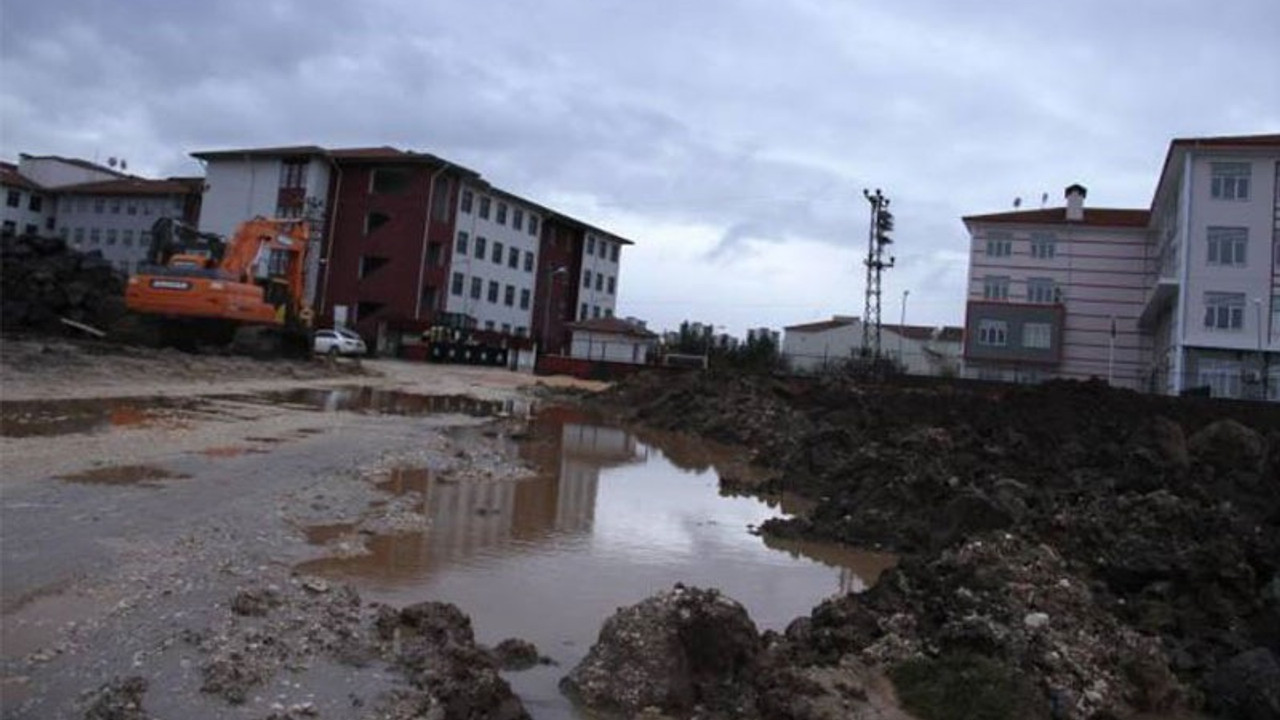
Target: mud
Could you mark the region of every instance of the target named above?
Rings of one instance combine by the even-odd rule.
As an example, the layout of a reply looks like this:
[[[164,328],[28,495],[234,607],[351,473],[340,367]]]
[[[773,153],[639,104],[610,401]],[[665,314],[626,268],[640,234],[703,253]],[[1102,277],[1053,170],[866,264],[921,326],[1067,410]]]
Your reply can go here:
[[[94,485],[135,485],[149,487],[162,487],[160,480],[189,479],[189,475],[150,465],[125,465],[101,467],[57,477],[65,482]]]
[[[868,592],[817,610],[807,622],[821,632],[790,631],[798,665],[829,666],[851,658],[913,677],[911,667],[933,667],[922,675],[939,679],[905,698],[924,718],[947,717],[929,693],[943,688],[950,669],[981,670],[1010,690],[1012,701],[985,709],[994,717],[1174,716],[1188,709],[1221,706],[1221,677],[1252,678],[1221,670],[1250,648],[1280,648],[1280,603],[1267,590],[1280,582],[1280,410],[1272,406],[1138,395],[1087,382],[1000,389],[870,387],[838,379],[799,381],[713,374],[634,379],[608,394],[602,403],[629,420],[743,445],[775,476],[762,489],[803,494],[815,502],[807,516],[764,523],[767,536],[830,540],[905,553],[906,559]],[[1249,680],[1239,679],[1229,697],[1248,692]],[[1270,702],[1254,693],[1235,705]]]

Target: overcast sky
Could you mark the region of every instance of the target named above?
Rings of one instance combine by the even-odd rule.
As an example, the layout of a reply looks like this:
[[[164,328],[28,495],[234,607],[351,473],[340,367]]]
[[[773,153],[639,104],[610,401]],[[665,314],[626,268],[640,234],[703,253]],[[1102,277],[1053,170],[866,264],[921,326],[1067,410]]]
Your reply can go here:
[[[1015,196],[1038,208],[1042,192],[1059,205],[1065,185],[1082,182],[1094,206],[1147,207],[1171,137],[1280,132],[1280,2],[1265,0],[992,1],[916,0],[874,3],[851,0],[175,0],[0,0],[0,156],[13,161],[19,152],[125,159],[137,174],[199,174],[191,150],[314,143],[327,146],[390,145],[437,154],[478,170],[495,184],[635,240],[623,257],[618,311],[670,328],[686,317],[724,325],[732,332],[822,319],[834,313],[862,315],[868,207],[861,189],[883,187],[897,216],[897,266],[885,275],[885,321],[897,322],[906,289],[908,323],[959,324],[963,318],[967,242],[960,215],[1010,209]]]

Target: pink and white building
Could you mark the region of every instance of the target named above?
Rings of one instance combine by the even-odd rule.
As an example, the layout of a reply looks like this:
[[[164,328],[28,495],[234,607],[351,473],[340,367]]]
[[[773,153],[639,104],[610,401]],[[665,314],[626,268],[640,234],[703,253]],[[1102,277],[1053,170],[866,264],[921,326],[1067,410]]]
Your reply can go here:
[[[1065,207],[966,216],[963,220],[971,238],[964,349],[966,374],[978,378],[1030,382],[1053,377],[1105,379],[1118,386],[1170,394],[1198,391],[1222,397],[1280,399],[1280,135],[1179,139],[1172,141],[1150,209],[1089,208],[1083,186],[1067,187]]]

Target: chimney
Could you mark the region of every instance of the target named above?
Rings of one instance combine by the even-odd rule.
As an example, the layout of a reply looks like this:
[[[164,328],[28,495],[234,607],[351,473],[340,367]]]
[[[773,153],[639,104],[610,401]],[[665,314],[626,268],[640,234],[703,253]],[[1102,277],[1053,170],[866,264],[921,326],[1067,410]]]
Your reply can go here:
[[[1072,184],[1066,188],[1065,195],[1067,204],[1065,217],[1068,222],[1082,222],[1084,219],[1084,200],[1087,194],[1087,189],[1083,186],[1079,184]]]

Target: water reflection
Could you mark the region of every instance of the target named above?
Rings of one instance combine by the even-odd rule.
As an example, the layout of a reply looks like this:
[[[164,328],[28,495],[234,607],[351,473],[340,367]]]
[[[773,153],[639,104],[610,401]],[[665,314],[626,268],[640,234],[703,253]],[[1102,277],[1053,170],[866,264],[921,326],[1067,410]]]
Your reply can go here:
[[[160,424],[169,427],[181,427],[186,416],[203,404],[197,399],[150,398],[79,399],[44,401],[0,401],[0,437],[29,437],[102,432],[115,428],[144,427]]]
[[[422,416],[430,414],[463,414],[478,417],[485,417],[528,413],[528,402],[512,400],[483,400],[461,395],[425,395],[367,386],[345,386],[328,388],[301,388],[248,395],[229,395],[222,398],[247,403],[298,407],[325,412],[348,412],[410,416]]]
[[[394,494],[421,493],[421,509],[430,519],[428,531],[367,538],[368,555],[326,558],[303,564],[298,570],[355,582],[369,598],[400,605],[431,599],[455,602],[471,615],[481,640],[490,643],[512,635],[529,639],[566,669],[582,658],[604,620],[615,610],[678,583],[718,588],[743,603],[761,628],[781,629],[829,595],[866,589],[892,561],[892,557],[814,543],[767,543],[747,530],[781,511],[751,496],[722,496],[716,469],[732,459],[688,440],[678,451],[682,467],[671,461],[666,445],[646,443],[624,429],[602,425],[571,409],[549,408],[532,419],[528,439],[510,447],[541,470],[536,478],[516,481],[452,481],[421,469],[391,473],[382,488]],[[574,717],[554,685],[563,672],[541,669],[510,677],[536,717]],[[347,528],[326,528],[311,537],[331,539],[347,532]]]

